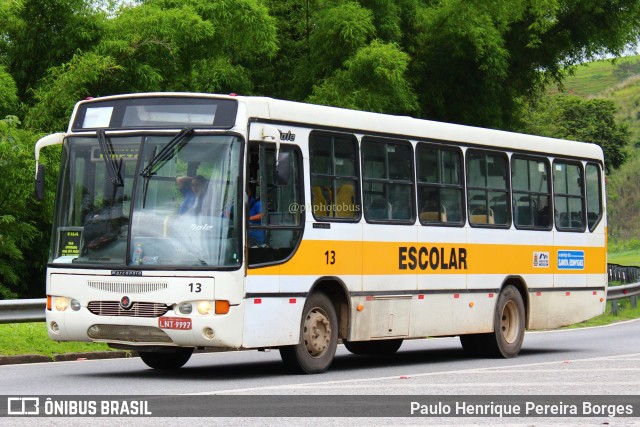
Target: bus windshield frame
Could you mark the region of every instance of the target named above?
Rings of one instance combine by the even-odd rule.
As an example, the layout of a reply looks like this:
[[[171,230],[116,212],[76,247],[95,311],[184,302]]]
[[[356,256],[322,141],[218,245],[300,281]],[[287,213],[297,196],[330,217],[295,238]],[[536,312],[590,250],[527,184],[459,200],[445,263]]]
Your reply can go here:
[[[170,148],[177,134],[153,132],[107,133],[100,135],[68,135],[64,142],[53,236],[49,262],[58,265],[89,268],[202,269],[211,270],[240,268],[242,261],[242,220],[235,212],[242,212],[242,168],[244,139],[233,133],[190,132]],[[165,158],[148,172],[149,163],[166,147]]]

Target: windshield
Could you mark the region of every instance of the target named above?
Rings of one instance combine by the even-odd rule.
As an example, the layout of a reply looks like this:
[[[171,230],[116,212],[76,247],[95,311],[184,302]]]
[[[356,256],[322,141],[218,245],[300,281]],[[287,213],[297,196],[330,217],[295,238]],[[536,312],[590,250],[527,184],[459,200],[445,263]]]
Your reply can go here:
[[[241,142],[238,137],[225,135],[194,135],[190,132],[181,132],[178,144],[175,136],[112,136],[108,134],[85,137],[71,137],[65,140],[51,261],[56,263],[125,265],[131,266],[202,267],[238,267],[241,256],[241,224],[239,215],[234,215],[240,208],[240,190]],[[164,152],[160,163],[157,155]]]

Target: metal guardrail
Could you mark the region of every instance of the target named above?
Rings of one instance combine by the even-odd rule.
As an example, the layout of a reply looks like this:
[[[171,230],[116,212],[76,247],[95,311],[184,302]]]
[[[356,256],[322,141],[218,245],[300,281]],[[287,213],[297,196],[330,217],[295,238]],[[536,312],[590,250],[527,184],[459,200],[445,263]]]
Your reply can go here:
[[[610,282],[617,281],[629,284],[618,286],[608,286],[607,301],[613,301],[612,306],[613,314],[617,314],[618,307],[617,300],[628,297],[632,297],[632,306],[636,306],[636,299],[640,292],[640,267],[635,267],[623,266],[615,264],[608,264],[608,276]],[[41,299],[5,300],[0,300],[0,324],[12,323],[39,322],[45,321],[46,298]]]
[[[640,282],[640,267],[632,266],[623,266],[616,264],[608,264],[608,274],[609,282],[616,281],[628,284],[632,283],[636,283]]]
[[[45,320],[46,299],[5,300],[0,301],[0,324],[12,323],[40,322]]]
[[[608,301],[616,300],[627,297],[634,297],[640,294],[640,283],[636,283],[632,284],[619,286],[612,286],[608,287],[607,296]]]

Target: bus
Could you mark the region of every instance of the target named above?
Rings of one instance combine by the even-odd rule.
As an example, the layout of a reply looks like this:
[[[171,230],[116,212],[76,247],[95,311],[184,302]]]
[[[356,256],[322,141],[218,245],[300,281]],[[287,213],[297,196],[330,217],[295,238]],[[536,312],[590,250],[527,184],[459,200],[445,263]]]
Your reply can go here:
[[[527,330],[558,328],[602,314],[606,304],[606,227],[603,151],[598,145],[452,124],[259,97],[189,93],[142,93],[89,98],[76,103],[67,131],[42,137],[36,144],[36,197],[44,197],[44,165],[38,161],[41,148],[61,144],[62,150],[50,255],[46,276],[46,324],[51,340],[102,342],[113,348],[135,350],[147,366],[157,369],[180,369],[196,350],[278,349],[287,371],[315,374],[329,369],[339,343],[354,354],[394,354],[405,340],[458,335],[464,352],[477,357],[517,357]]]

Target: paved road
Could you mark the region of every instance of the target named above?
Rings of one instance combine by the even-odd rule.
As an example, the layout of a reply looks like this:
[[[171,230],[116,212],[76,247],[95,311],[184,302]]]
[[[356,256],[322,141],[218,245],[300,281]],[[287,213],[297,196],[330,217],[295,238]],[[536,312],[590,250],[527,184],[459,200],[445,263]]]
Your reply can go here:
[[[148,369],[138,358],[115,360],[84,361],[0,366],[0,385],[5,395],[107,394],[120,395],[194,394],[199,395],[283,395],[283,405],[287,395],[569,395],[640,395],[640,320],[605,327],[571,330],[527,333],[520,357],[513,359],[472,359],[465,356],[457,338],[449,338],[407,341],[393,358],[379,358],[350,355],[341,345],[330,371],[322,375],[298,376],[285,374],[277,351],[262,353],[252,351],[194,355],[182,369],[169,374]],[[487,419],[465,418],[463,423],[449,419],[429,418],[358,419],[324,418],[320,420],[266,418],[261,420],[249,419],[249,425],[371,425],[424,424],[427,420],[429,425],[486,425]],[[606,417],[583,420],[543,418],[539,419],[491,419],[492,425],[607,425],[640,425],[639,418],[612,419]],[[233,419],[210,419],[214,425],[247,425],[247,420]],[[168,419],[154,419],[153,425],[168,425],[173,423]],[[104,419],[99,419],[95,425],[111,425]]]

